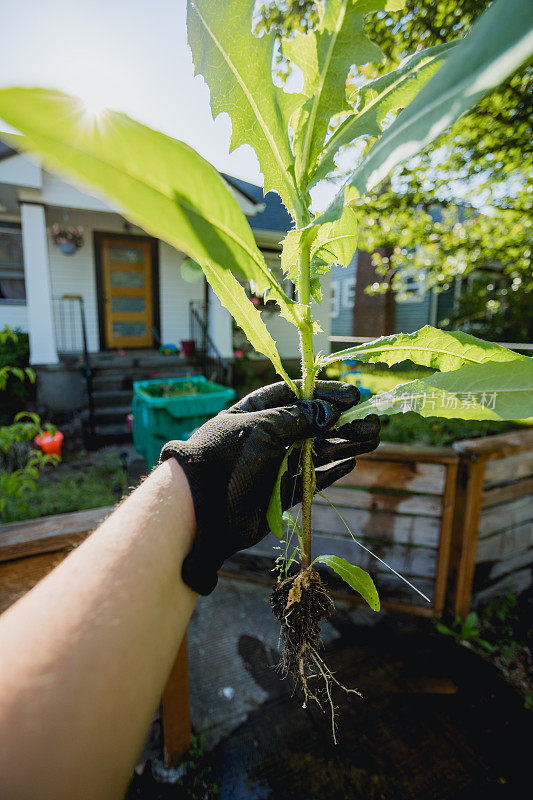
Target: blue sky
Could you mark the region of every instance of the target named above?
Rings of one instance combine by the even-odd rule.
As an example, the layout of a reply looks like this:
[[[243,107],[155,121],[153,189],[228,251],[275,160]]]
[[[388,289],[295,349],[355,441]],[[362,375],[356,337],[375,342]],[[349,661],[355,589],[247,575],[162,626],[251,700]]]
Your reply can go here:
[[[43,86],[77,94],[93,106],[108,106],[125,112],[146,124],[189,143],[220,170],[261,185],[263,181],[254,151],[249,146],[242,146],[229,155],[231,125],[224,114],[213,121],[210,110],[208,89],[201,77],[194,77],[191,55],[186,41],[185,18],[186,0],[23,0],[2,0],[0,4],[0,86]]]

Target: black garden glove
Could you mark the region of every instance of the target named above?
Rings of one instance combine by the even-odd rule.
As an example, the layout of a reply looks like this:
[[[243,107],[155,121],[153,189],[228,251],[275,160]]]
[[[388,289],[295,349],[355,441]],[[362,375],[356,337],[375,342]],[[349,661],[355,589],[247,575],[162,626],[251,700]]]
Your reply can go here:
[[[314,437],[317,491],[325,488],[354,468],[356,455],[374,450],[379,442],[380,422],[375,414],[327,433],[343,412],[359,402],[360,394],[357,388],[347,383],[328,381],[316,381],[314,400],[298,400],[286,384],[282,382],[259,389],[204,424],[186,441],[170,441],[162,449],[161,462],[173,456],[183,468],[191,489],[197,524],[196,537],[191,551],[183,561],[182,578],[196,592],[207,595],[215,588],[218,579],[217,572],[226,558],[259,542],[268,532],[266,513],[282,460],[289,445]],[[295,448],[288,460],[288,468],[281,485],[282,508],[286,509],[302,501],[302,483],[298,475],[301,449]]]

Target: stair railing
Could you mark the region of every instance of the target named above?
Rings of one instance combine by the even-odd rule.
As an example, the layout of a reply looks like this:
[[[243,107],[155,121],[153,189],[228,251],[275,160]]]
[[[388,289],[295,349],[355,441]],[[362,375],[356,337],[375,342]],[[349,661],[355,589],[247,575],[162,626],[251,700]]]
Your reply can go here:
[[[95,437],[95,416],[93,382],[93,373],[88,348],[86,318],[84,300],[81,295],[69,294],[64,294],[60,299],[60,303],[59,307],[60,311],[60,330],[65,331],[66,328],[65,323],[66,311],[65,302],[77,304],[79,313],[79,321],[81,328],[83,362],[82,373],[85,379],[88,403],[89,417],[89,426],[91,438]],[[74,332],[73,315],[73,305],[70,306],[71,332],[71,336]],[[58,349],[66,352],[65,341],[58,342]],[[77,350],[76,346],[72,347],[72,340],[68,352],[74,352]]]
[[[199,301],[191,301],[189,310],[190,338],[195,344],[195,352],[193,357],[205,376],[214,382],[225,384],[229,383],[230,373],[230,368],[228,363],[219,352],[211,338],[208,331],[207,315],[208,311],[206,304]]]

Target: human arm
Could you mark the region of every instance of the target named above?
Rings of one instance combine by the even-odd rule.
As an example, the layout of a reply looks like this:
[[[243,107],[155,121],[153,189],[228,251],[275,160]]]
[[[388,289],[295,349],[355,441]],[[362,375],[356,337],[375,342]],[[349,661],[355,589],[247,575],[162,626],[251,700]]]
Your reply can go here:
[[[187,584],[206,593],[216,585],[216,572],[226,557],[259,541],[268,531],[265,515],[274,482],[287,447],[310,436],[316,439],[317,485],[322,488],[353,468],[355,454],[374,449],[379,433],[378,420],[335,432],[335,439],[328,432],[343,410],[357,402],[360,394],[351,386],[331,382],[317,385],[317,400],[297,402],[280,383],[255,392],[205,424],[186,442],[170,442],[164,449],[165,460],[105,523],[48,576],[0,618],[0,797],[4,800],[118,800],[124,792],[197,597]],[[282,500],[285,508],[299,500],[297,448],[282,483]]]
[[[40,583],[0,617],[0,796],[4,800],[104,800],[123,796],[197,597],[181,579],[181,564],[194,539],[195,519],[188,483],[175,459],[160,465],[129,498],[125,500],[105,522]]]

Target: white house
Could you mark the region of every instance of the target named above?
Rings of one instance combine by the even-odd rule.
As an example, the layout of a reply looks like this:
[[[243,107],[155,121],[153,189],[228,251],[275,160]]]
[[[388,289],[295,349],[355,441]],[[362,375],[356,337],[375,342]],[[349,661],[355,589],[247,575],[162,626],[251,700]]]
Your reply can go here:
[[[222,357],[233,358],[232,318],[207,287],[203,278],[191,283],[181,268],[186,256],[166,243],[149,237],[106,203],[43,169],[40,165],[0,143],[0,328],[6,325],[29,333],[31,363],[39,368],[62,364],[66,354],[81,350],[79,304],[67,298],[73,295],[82,297],[85,311],[88,349],[90,353],[157,349],[160,343],[179,344],[190,337],[190,301],[207,302],[209,333]],[[264,196],[260,187],[223,175],[249,221],[257,242],[273,269],[279,269],[280,241],[292,222],[276,194]],[[266,310],[262,316],[278,344],[283,359],[298,358],[298,344],[295,330],[275,312]],[[73,255],[63,255],[49,232],[54,224],[83,227],[83,245]],[[326,285],[326,297],[319,320],[324,332],[318,347],[327,353],[330,320]]]

